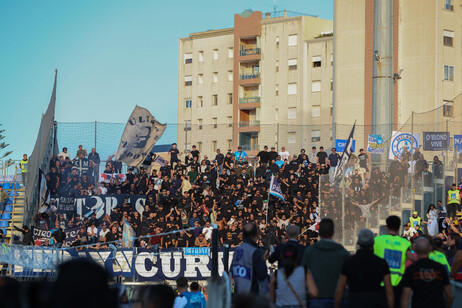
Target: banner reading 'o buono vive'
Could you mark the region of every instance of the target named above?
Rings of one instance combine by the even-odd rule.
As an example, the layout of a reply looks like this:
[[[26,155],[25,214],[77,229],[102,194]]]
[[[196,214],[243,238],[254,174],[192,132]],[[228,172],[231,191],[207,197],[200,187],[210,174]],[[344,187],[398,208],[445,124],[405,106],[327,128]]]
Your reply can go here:
[[[174,280],[179,277],[183,276],[191,280],[203,280],[208,279],[211,275],[212,264],[210,254],[204,254],[200,251],[196,254],[191,254],[183,248],[162,249],[158,254],[154,249],[136,248],[131,249],[119,249],[116,254],[116,262],[113,262],[113,252],[110,250],[95,250],[87,249],[80,251],[69,249],[59,251],[59,258],[64,261],[79,257],[84,257],[92,259],[96,262],[104,267],[112,277],[117,276],[130,277],[137,281],[155,281]],[[14,276],[19,277],[26,275],[31,276],[31,271],[34,276],[40,277],[47,274],[45,271],[39,270],[32,271],[19,266],[14,266]],[[223,260],[223,249],[219,249],[219,274],[221,275],[224,269]],[[51,254],[53,251],[49,249],[41,249],[35,246],[33,254]],[[230,249],[229,264],[230,265],[233,257],[234,249]],[[204,248],[198,248],[200,250]]]

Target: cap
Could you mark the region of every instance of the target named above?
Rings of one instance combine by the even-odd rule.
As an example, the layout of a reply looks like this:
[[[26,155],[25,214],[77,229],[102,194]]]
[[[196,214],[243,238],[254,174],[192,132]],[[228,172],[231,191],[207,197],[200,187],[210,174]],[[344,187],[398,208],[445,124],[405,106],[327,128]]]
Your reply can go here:
[[[418,213],[419,212],[415,211],[414,210],[413,215],[418,215]]]
[[[374,236],[373,232],[369,229],[363,229],[359,231],[358,235],[358,239],[357,244],[360,246],[369,247],[373,245],[374,243]]]

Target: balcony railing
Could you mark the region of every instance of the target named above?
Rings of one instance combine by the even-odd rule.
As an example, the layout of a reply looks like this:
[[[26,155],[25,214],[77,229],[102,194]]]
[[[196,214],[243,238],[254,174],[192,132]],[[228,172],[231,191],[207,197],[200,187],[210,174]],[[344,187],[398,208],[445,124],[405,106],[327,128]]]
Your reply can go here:
[[[259,148],[258,144],[241,144],[242,149],[245,151],[257,151]]]
[[[240,54],[241,56],[252,55],[256,55],[261,54],[261,49],[259,48],[254,48],[244,49],[244,48],[240,50]]]
[[[252,120],[250,121],[239,121],[239,127],[259,127],[260,125],[260,121],[258,120]]]
[[[239,79],[242,80],[251,79],[260,78],[260,74],[258,73],[250,73],[248,74],[241,74],[239,75]]]
[[[250,103],[260,103],[260,97],[258,96],[254,96],[256,97],[251,97],[239,98],[239,104]]]

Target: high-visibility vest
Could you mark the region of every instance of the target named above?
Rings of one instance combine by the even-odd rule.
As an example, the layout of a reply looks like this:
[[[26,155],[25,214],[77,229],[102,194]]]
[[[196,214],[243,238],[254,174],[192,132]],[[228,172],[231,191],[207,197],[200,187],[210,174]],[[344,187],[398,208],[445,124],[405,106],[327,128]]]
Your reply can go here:
[[[411,227],[414,227],[418,225],[419,227],[421,224],[421,219],[420,217],[414,218],[412,215],[409,219],[409,221],[411,225]]]
[[[459,204],[460,202],[460,191],[456,189],[457,190],[449,190],[448,193],[448,204],[455,203]]]
[[[374,254],[386,260],[388,264],[390,269],[391,279],[392,286],[397,286],[400,282],[404,274],[405,270],[406,253],[409,249],[411,247],[411,243],[405,239],[399,236],[389,235],[382,235],[375,237],[374,245]]]
[[[28,170],[29,160],[21,160],[20,163],[21,168],[21,172],[24,172],[22,173],[28,172]]]
[[[450,272],[450,266],[445,255],[439,251],[435,250],[434,250],[429,253],[429,259],[430,259],[441,264],[447,268],[449,274]]]

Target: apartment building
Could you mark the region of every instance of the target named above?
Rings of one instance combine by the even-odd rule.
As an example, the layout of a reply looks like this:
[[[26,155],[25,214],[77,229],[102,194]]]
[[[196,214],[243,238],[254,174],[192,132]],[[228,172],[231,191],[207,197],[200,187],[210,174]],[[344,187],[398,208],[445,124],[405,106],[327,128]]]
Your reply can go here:
[[[374,49],[374,17],[381,8],[373,5],[378,5],[378,1],[350,0],[335,1],[334,9],[335,32],[334,113],[334,123],[352,124],[357,119],[357,125],[366,125],[364,136],[372,131],[371,125],[391,125],[393,130],[399,129],[400,125],[407,121],[413,112],[425,112],[441,107],[439,113],[427,119],[428,123],[415,123],[423,128],[430,123],[437,122],[443,123],[455,116],[462,114],[462,102],[456,104],[462,89],[461,68],[462,46],[461,42],[462,16],[462,0],[383,0],[380,5],[387,5],[392,11],[392,31],[390,43],[391,49],[392,71],[388,76],[374,72],[374,64],[378,67],[386,61],[381,55],[382,51]],[[388,78],[392,84],[392,92],[390,98],[392,114],[388,124],[373,120],[373,78]],[[336,133],[337,138],[345,138],[348,132]],[[357,138],[360,147],[364,146],[366,140]],[[434,130],[439,128],[428,126],[427,130]]]
[[[328,140],[331,126],[333,45],[332,32],[333,26],[332,21],[320,19],[314,16],[284,12],[263,15],[262,12],[248,10],[234,16],[234,27],[229,29],[213,30],[192,34],[179,40],[178,113],[178,143],[180,150],[189,150],[194,143],[205,154],[212,153],[218,148],[225,152],[228,148],[234,149],[239,145],[251,155],[255,155],[264,145],[286,146],[290,152],[298,151],[300,147],[315,144],[319,145]],[[325,127],[324,131],[319,127]]]

